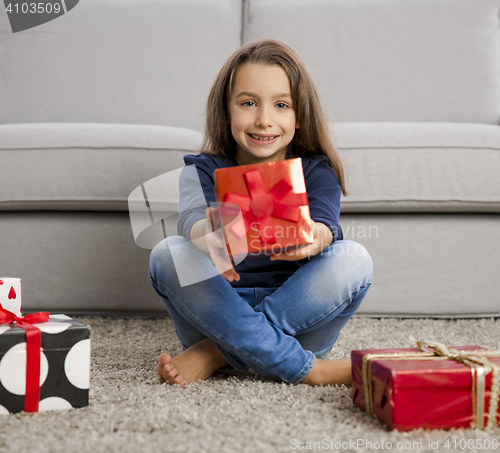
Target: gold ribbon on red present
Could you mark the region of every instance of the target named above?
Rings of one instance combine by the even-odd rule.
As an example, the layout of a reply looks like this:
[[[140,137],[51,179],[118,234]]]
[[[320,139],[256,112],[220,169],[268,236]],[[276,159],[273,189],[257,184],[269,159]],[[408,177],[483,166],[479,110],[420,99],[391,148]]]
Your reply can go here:
[[[36,327],[31,324],[41,323],[49,321],[49,312],[40,312],[20,317],[5,309],[0,305],[0,324],[16,324],[26,331],[26,351],[27,355],[26,372],[26,386],[24,408],[25,412],[37,412],[40,398],[40,362],[41,340],[41,331]]]
[[[257,168],[243,173],[250,196],[233,193],[227,193],[224,198],[224,202],[233,203],[239,206],[242,212],[244,225],[241,221],[232,226],[230,230],[239,240],[249,230],[251,225],[256,222],[260,232],[260,238],[263,245],[276,243],[274,227],[272,220],[273,217],[297,223],[300,217],[300,207],[308,204],[307,192],[299,193],[289,193],[294,187],[284,179],[279,180],[270,190],[266,192],[261,173]]]
[[[371,368],[373,361],[378,359],[401,360],[411,359],[416,360],[452,360],[461,362],[470,367],[472,383],[471,389],[472,395],[473,424],[476,428],[484,429],[485,375],[492,373],[489,404],[486,427],[490,428],[495,426],[500,396],[500,366],[488,360],[488,357],[500,357],[500,350],[460,350],[449,347],[442,343],[428,340],[418,341],[410,336],[411,340],[416,342],[420,351],[393,353],[377,353],[364,355],[362,361],[362,377],[366,411],[369,415],[374,416],[373,392],[371,382]]]

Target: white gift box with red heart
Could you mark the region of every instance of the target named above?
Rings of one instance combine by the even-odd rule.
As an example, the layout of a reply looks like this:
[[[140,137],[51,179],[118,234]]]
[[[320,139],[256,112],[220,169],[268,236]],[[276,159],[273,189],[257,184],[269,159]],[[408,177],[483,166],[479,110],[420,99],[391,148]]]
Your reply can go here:
[[[3,308],[13,313],[17,316],[21,316],[22,309],[21,296],[21,278],[0,277],[0,303]]]

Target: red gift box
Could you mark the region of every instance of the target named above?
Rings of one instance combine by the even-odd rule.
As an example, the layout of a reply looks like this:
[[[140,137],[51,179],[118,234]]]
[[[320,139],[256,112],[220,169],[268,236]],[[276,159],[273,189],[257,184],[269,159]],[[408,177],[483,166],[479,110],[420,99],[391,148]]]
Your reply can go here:
[[[498,404],[500,373],[500,351],[489,351],[479,346],[468,346],[449,348],[438,342],[419,342],[420,349],[386,349],[356,350],[351,352],[352,368],[352,385],[353,403],[373,416],[385,423],[392,429],[406,431],[419,428],[428,429],[444,429],[494,426],[500,419]],[[491,393],[494,397],[490,405]],[[433,346],[429,350],[425,345]]]
[[[229,252],[232,257],[252,257],[259,256],[272,250],[280,252],[313,243],[312,227],[301,159],[297,158],[286,160],[218,169],[214,172],[216,199],[220,202],[215,224],[224,231]]]

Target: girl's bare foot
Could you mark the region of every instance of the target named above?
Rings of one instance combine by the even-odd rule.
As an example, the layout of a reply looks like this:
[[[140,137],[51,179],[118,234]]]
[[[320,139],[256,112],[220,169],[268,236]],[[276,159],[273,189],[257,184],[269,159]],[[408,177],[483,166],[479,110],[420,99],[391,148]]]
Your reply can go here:
[[[351,386],[351,359],[346,359],[328,360],[316,359],[314,364],[310,371],[301,382],[310,385],[327,385],[332,384],[339,385],[343,384],[349,387]]]
[[[168,382],[178,384],[183,386],[190,382],[195,382],[206,379],[214,373],[217,369],[227,365],[227,361],[222,357],[209,338],[208,337],[187,349],[178,356],[173,358],[167,353],[160,355],[157,370],[160,376]]]

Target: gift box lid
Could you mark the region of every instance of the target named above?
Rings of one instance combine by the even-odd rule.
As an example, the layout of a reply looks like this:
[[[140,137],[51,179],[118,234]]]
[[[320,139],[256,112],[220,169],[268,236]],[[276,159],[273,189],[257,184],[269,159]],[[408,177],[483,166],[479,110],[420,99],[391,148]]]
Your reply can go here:
[[[48,322],[32,324],[40,330],[41,336],[42,349],[69,349],[77,342],[90,337],[90,327],[67,316],[62,314],[50,314]],[[15,324],[0,324],[0,356],[11,347],[16,344],[25,340],[25,330]]]
[[[306,192],[305,180],[304,178],[301,158],[295,158],[277,161],[237,166],[217,169],[214,171],[215,187],[216,192],[221,195],[218,201],[223,201],[222,195],[226,193],[229,185],[232,192],[236,192],[246,196],[251,196],[244,178],[245,173],[252,170],[258,170],[264,173],[266,177],[264,180],[264,186],[267,193],[281,178],[286,178],[290,180],[293,186],[291,193],[299,193]]]
[[[454,387],[470,386],[470,367],[454,360],[436,356],[430,357],[409,357],[404,356],[387,358],[383,357],[374,359],[372,365],[372,379],[379,375],[393,379],[397,388],[412,388],[426,385],[431,381],[436,385],[444,385]],[[357,371],[355,378],[362,381],[361,369],[363,356],[370,354],[418,353],[422,351],[414,347],[406,349],[390,349],[356,350],[352,351],[353,369]],[[484,350],[487,349],[476,344],[466,346],[452,346],[452,348],[465,351]],[[500,358],[490,358],[492,362],[500,364]],[[454,376],[450,380],[450,374]],[[394,380],[397,377],[402,379]]]

